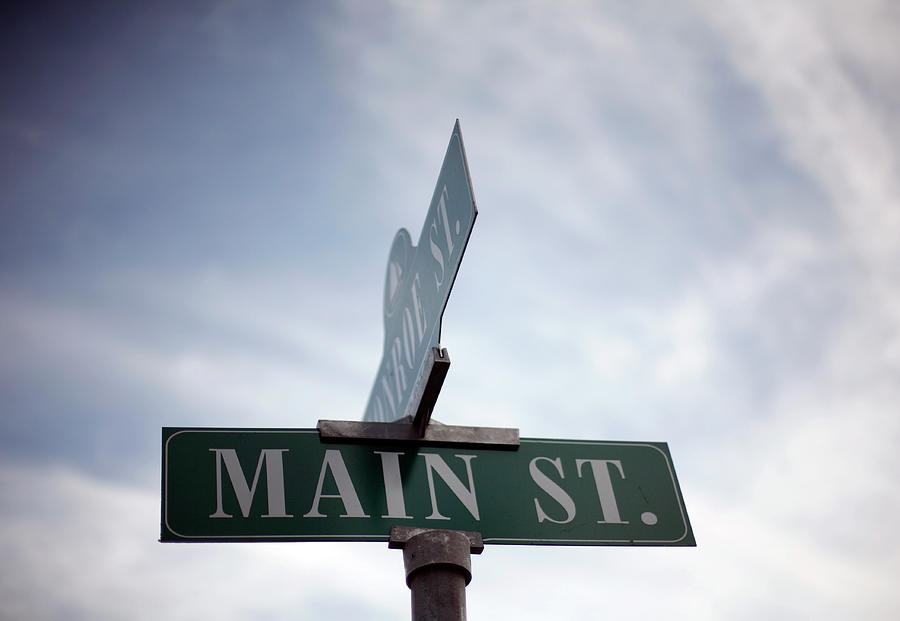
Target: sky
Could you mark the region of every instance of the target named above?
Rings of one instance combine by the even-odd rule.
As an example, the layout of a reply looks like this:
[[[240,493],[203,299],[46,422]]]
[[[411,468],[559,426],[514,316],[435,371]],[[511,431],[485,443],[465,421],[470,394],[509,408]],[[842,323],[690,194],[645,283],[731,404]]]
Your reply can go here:
[[[0,10],[0,548],[0,619],[398,619],[410,614],[401,554],[382,543],[159,544],[160,430],[162,426],[315,427],[319,419],[360,420],[382,354],[382,288],[389,248],[398,228],[420,231],[454,122],[460,120],[479,214],[443,319],[442,341],[453,361],[433,416],[445,424],[516,427],[523,437],[668,442],[698,546],[693,548],[491,546],[475,558],[467,594],[469,619],[892,619],[900,616],[900,544],[894,533],[900,508],[900,130],[900,5],[887,1],[569,2],[266,2],[22,3]]]

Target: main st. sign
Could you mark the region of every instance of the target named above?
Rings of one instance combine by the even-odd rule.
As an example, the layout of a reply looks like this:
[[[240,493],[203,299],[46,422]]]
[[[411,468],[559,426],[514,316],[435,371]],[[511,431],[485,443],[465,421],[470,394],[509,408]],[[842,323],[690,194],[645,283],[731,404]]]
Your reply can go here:
[[[601,442],[522,439],[518,450],[322,442],[316,429],[163,429],[162,541],[289,541],[340,540],[387,541],[392,525],[480,532],[485,543],[583,545],[694,545],[694,539],[666,444],[658,443]]]

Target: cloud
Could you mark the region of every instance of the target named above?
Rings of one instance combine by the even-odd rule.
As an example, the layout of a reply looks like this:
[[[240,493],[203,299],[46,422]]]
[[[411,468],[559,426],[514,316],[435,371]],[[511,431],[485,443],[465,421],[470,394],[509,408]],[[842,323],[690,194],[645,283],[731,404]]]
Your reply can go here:
[[[29,459],[75,461],[95,472],[108,471],[112,462],[119,477],[156,469],[160,425],[314,426],[319,418],[359,418],[381,349],[381,320],[374,303],[370,318],[358,315],[358,287],[291,270],[282,273],[232,272],[225,274],[186,271],[178,275],[123,271],[82,279],[77,295],[31,291],[21,285],[9,285],[0,292],[4,348],[0,358],[4,392],[12,410],[2,419],[4,451]],[[372,284],[372,302],[380,301],[380,284]]]
[[[362,614],[371,619],[396,618],[408,612],[401,555],[382,544],[312,544],[301,547],[236,544],[232,546],[158,544],[159,492],[112,484],[65,468],[32,468],[7,464],[0,471],[0,482],[5,491],[0,508],[0,545],[7,560],[0,583],[0,616],[7,618],[54,619],[149,619],[153,618],[190,619],[211,616],[222,619],[265,618],[292,609],[310,620],[336,614]],[[371,568],[382,563],[396,570],[372,574]],[[352,591],[334,590],[335,582],[354,585]]]
[[[826,190],[855,251],[875,262],[898,258],[896,240],[900,234],[900,189],[896,174],[900,161],[896,147],[898,136],[885,105],[899,96],[890,77],[899,64],[889,45],[900,28],[900,18],[887,2],[867,2],[847,12],[837,2],[820,8],[817,3],[797,3],[787,6],[730,4],[710,12],[710,20],[717,24],[736,68],[758,87],[783,138],[787,152]],[[866,71],[865,81],[854,70]]]

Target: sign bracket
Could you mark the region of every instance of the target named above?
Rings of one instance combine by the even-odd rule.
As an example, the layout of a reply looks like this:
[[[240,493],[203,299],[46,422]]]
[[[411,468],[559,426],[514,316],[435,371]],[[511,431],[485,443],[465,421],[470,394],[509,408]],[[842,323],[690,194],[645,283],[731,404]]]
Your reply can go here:
[[[364,443],[389,443],[412,444],[424,446],[471,446],[481,448],[493,448],[503,450],[516,450],[520,447],[519,428],[476,427],[445,425],[433,419],[421,435],[414,421],[410,416],[399,421],[386,423],[359,421],[318,420],[317,428],[321,442]]]
[[[446,348],[431,347],[431,354],[426,363],[427,368],[423,376],[428,378],[421,386],[421,394],[412,397],[419,402],[413,420],[413,425],[420,438],[424,438],[435,404],[450,366],[450,358]]]

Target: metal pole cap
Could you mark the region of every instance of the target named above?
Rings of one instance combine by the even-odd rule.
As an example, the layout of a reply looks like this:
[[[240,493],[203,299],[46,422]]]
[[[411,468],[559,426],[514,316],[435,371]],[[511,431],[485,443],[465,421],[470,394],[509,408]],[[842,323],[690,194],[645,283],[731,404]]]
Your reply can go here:
[[[481,534],[476,532],[439,530],[403,527],[392,527],[389,544],[390,549],[403,549],[407,585],[410,586],[413,575],[418,571],[427,567],[443,567],[456,570],[464,575],[466,586],[471,580],[471,554],[480,554],[484,548]]]

